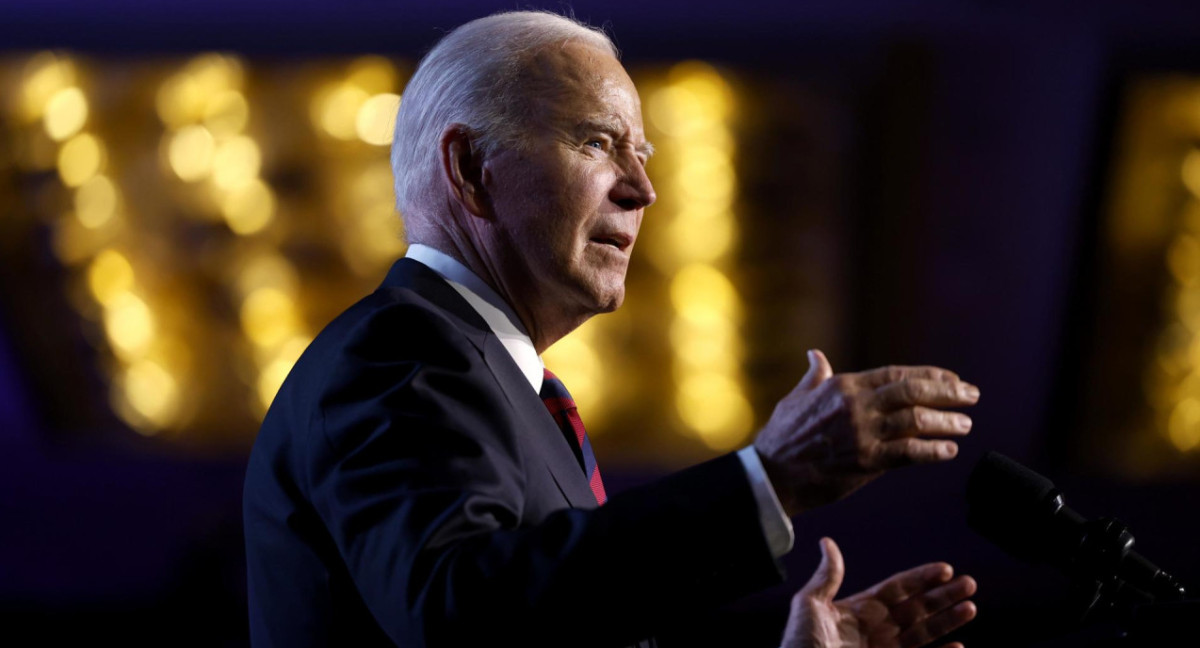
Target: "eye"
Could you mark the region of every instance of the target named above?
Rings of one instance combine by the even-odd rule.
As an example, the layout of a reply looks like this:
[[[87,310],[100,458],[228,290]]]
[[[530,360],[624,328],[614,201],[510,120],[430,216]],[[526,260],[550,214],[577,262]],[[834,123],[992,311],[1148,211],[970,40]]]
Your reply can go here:
[[[589,147],[595,148],[600,150],[604,150],[606,148],[606,144],[605,140],[598,138],[594,138],[587,141],[585,145]]]

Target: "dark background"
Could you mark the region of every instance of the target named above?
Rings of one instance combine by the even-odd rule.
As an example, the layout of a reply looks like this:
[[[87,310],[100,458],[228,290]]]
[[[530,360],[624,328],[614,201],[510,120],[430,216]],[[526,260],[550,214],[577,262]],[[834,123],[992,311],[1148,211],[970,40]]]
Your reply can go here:
[[[694,57],[714,61],[763,77],[792,78],[853,97],[839,123],[856,150],[839,205],[848,244],[830,260],[845,292],[835,369],[859,369],[892,362],[947,365],[983,389],[973,433],[952,465],[900,471],[844,501],[796,520],[797,550],[788,557],[789,583],[736,606],[740,626],[724,624],[696,643],[770,645],[778,640],[787,598],[804,582],[817,560],[816,538],[837,538],[849,564],[845,592],[853,592],[897,570],[928,560],[947,560],[979,580],[979,619],[961,636],[971,646],[1030,646],[1054,616],[1066,582],[1051,569],[1018,564],[966,528],[963,486],[972,464],[989,448],[1003,452],[1051,476],[1085,515],[1116,515],[1131,525],[1143,554],[1200,588],[1199,519],[1187,506],[1200,492],[1200,474],[1135,480],[1079,469],[1073,449],[1089,441],[1077,424],[1087,396],[1075,389],[1087,360],[1091,313],[1103,295],[1094,282],[1102,208],[1122,87],[1139,73],[1165,69],[1200,73],[1200,5],[1193,2],[953,2],[945,0],[802,2],[612,2],[572,2],[577,18],[610,26],[629,66]],[[53,637],[110,637],[132,642],[241,646],[245,641],[240,505],[243,455],[190,457],[137,444],[56,442],[0,318],[0,622]],[[86,54],[141,57],[220,49],[253,55],[300,56],[369,52],[416,58],[447,30],[481,14],[528,5],[461,0],[436,3],[234,0],[182,3],[10,0],[0,5],[0,46],[16,52],[60,47]],[[649,470],[605,465],[611,491],[650,478]],[[770,371],[804,372],[803,360]],[[750,249],[775,253],[786,241],[756,247]],[[1140,376],[1129,376],[1130,392],[1140,389]]]

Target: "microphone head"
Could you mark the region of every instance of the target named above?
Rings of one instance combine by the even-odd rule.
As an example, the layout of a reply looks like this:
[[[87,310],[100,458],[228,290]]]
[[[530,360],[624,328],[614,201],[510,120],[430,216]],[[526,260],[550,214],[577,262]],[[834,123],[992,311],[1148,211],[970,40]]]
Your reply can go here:
[[[1050,480],[1002,454],[989,450],[974,468],[967,482],[968,523],[971,528],[1006,551],[1028,562],[1041,562],[1048,559],[1060,543],[1060,525],[1056,524],[1055,516],[1063,506],[1062,496]]]

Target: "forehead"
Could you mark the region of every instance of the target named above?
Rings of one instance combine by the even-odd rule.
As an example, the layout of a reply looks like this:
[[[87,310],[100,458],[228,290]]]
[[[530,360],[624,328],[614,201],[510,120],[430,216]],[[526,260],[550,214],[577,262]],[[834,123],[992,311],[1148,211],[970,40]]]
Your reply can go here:
[[[641,130],[640,98],[630,78],[618,60],[609,52],[588,44],[577,42],[569,42],[563,45],[546,48],[533,57],[527,69],[531,98],[536,97],[533,108],[544,117],[557,121],[566,121],[602,118],[620,121],[630,128]]]

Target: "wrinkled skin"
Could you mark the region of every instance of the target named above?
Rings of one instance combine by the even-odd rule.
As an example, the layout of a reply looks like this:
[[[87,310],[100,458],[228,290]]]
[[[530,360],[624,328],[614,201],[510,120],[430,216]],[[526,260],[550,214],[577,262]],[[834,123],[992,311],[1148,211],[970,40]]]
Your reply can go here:
[[[954,578],[951,566],[944,563],[930,563],[896,574],[864,591],[842,599],[834,600],[845,574],[844,559],[833,539],[825,538],[821,540],[822,561],[811,579],[792,599],[791,611],[781,648],[916,648],[940,638],[974,618],[977,609],[967,598],[976,592],[976,582],[967,575]],[[963,648],[961,643],[953,642],[945,648]]]

